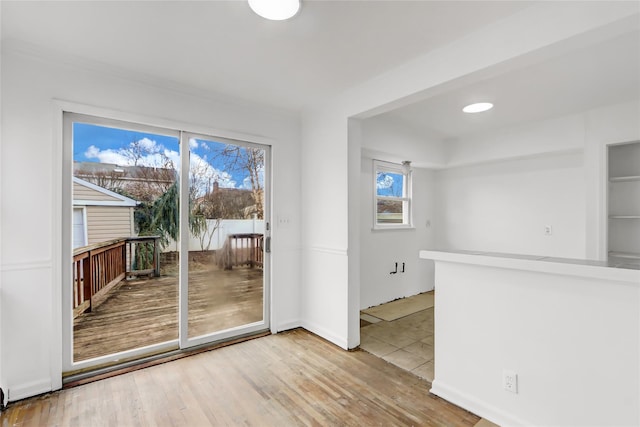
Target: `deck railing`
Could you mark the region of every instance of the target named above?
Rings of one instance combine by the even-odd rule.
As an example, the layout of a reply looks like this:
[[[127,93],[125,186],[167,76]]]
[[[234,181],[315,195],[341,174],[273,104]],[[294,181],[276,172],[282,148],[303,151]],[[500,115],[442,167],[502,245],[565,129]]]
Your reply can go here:
[[[232,234],[227,236],[227,239],[217,258],[219,267],[229,270],[237,266],[263,267],[263,249],[264,239],[263,234],[253,233],[247,233],[245,234]]]
[[[133,237],[116,239],[74,249],[73,260],[73,308],[74,318],[82,313],[98,306],[106,297],[109,291],[121,281],[127,277],[149,274],[159,275],[159,236],[147,236],[143,237]]]

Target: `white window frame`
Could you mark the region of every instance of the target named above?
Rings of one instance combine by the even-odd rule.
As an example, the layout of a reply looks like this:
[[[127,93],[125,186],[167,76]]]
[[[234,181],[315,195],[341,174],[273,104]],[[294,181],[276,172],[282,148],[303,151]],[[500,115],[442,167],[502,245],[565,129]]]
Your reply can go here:
[[[412,200],[412,172],[410,167],[400,164],[373,159],[373,164],[373,230],[386,230],[413,229]],[[402,197],[386,196],[381,196],[377,194],[377,177],[379,172],[388,172],[396,174],[403,175],[403,193]],[[403,202],[403,219],[402,223],[379,223],[377,213],[378,200],[391,200]]]

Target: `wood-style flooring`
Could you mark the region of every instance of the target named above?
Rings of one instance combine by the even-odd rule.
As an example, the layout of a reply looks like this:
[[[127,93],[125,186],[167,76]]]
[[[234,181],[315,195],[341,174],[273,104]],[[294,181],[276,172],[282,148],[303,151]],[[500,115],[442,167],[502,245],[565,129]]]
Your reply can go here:
[[[111,291],[108,299],[91,312],[83,313],[74,320],[74,362],[178,339],[178,280],[176,263],[175,268],[164,268],[162,277],[124,281]],[[263,282],[261,269],[244,267],[231,270],[220,270],[212,263],[201,263],[191,259],[189,270],[189,306],[188,329],[190,337],[201,335],[263,320]]]
[[[473,426],[480,418],[429,393],[430,383],[364,351],[345,351],[302,329],[291,331],[252,340],[88,384],[11,404],[1,416],[1,426],[226,426]]]

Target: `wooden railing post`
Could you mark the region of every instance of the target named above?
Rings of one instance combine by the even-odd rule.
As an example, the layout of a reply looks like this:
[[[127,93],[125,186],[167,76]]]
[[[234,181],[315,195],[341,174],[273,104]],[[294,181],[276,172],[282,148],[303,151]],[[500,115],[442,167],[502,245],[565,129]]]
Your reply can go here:
[[[160,272],[159,241],[159,237],[155,237],[153,241],[153,252],[154,272],[154,276],[156,277],[160,277]]]
[[[94,272],[91,252],[89,250],[88,256],[83,262],[83,274],[84,278],[83,289],[83,301],[89,301],[89,307],[87,311],[92,311],[91,300],[92,295],[93,297]]]
[[[126,278],[126,273],[127,257],[127,253],[126,242],[125,245],[122,246],[122,250],[119,255],[120,260],[121,264],[121,268],[125,273],[125,280]]]

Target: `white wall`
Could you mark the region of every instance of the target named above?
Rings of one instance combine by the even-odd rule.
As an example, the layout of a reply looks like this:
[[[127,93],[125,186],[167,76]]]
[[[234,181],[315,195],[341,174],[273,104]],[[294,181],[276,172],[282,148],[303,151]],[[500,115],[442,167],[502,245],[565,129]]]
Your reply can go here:
[[[361,309],[407,295],[406,288],[397,277],[382,279],[381,271],[393,266],[395,254],[404,252],[416,240],[406,232],[391,234],[371,232],[371,168],[369,158],[374,157],[395,161],[420,157],[423,161],[432,159],[443,168],[435,172],[435,182],[429,194],[431,210],[437,205],[436,213],[431,213],[432,229],[427,238],[420,239],[423,248],[462,249],[579,258],[605,259],[597,256],[596,249],[604,240],[595,239],[597,229],[594,225],[597,211],[604,202],[604,193],[598,192],[604,179],[603,157],[605,144],[638,139],[639,102],[632,102],[522,125],[448,142],[426,141],[397,123],[376,118],[363,121],[362,141],[363,149],[360,183],[361,281]],[[553,234],[547,237],[543,231],[546,225],[552,225]],[[423,194],[417,187],[414,196],[419,203]],[[432,274],[427,272],[427,281],[431,284]]]
[[[395,122],[376,118],[364,120],[362,128],[362,154],[359,197],[360,257],[360,309],[433,288],[433,275],[430,264],[417,265],[423,280],[419,287],[415,278],[388,274],[395,262],[414,258],[413,248],[461,249],[564,257],[597,259],[595,242],[607,241],[594,239],[597,229],[592,226],[598,210],[586,208],[604,203],[604,193],[597,192],[604,179],[603,155],[606,143],[629,141],[638,138],[638,102],[631,102],[513,127],[444,143],[425,139]],[[371,210],[372,178],[372,157],[393,161],[418,158],[423,162],[432,161],[442,167],[423,183],[428,188],[423,191],[417,173],[414,193],[416,214],[431,220],[431,230],[423,228],[427,220],[416,218],[416,231],[373,232]],[[544,230],[546,225],[552,225],[553,235],[545,236]],[[428,211],[423,212],[422,202]]]
[[[362,157],[360,181],[360,247],[361,253],[360,276],[360,309],[366,308],[386,302],[428,291],[433,289],[433,264],[427,261],[418,259],[418,250],[434,248],[435,206],[436,198],[434,172],[426,169],[414,168],[412,173],[413,193],[413,217],[414,229],[398,230],[373,230],[373,158]],[[395,268],[396,262],[405,264],[405,273],[390,274]]]
[[[361,155],[358,160],[359,174],[356,178],[358,182],[358,221],[360,256],[359,273],[360,281],[360,309],[366,308],[386,302],[413,295],[433,289],[433,266],[430,262],[418,259],[418,250],[435,247],[435,214],[436,196],[434,172],[423,166],[443,165],[445,158],[445,146],[439,139],[429,138],[397,121],[376,117],[361,121]],[[411,161],[413,166],[413,223],[416,228],[409,230],[373,230],[373,159],[399,163],[405,160]],[[392,275],[388,273],[394,270],[396,262],[405,264],[405,273]],[[350,135],[350,146],[355,144]]]
[[[583,114],[575,114],[532,123],[527,123],[482,134],[474,134],[446,143],[446,167],[453,167],[518,158],[522,158],[554,153],[568,152],[583,149],[585,136],[585,123]]]
[[[459,249],[565,257],[570,258],[605,259],[606,197],[606,144],[636,140],[640,138],[640,103],[636,101],[610,106],[562,117],[468,137],[449,143],[447,168],[436,172],[437,212],[436,247],[443,249]],[[552,225],[553,234],[547,237],[543,231],[546,225]]]
[[[580,277],[565,272],[557,273],[440,261],[436,261],[437,305],[435,315],[435,368],[434,393],[500,425],[553,426],[637,426],[640,422],[640,340],[639,293],[638,282],[589,277],[594,273],[586,272]],[[505,368],[518,374],[518,394],[503,390],[502,379]]]
[[[437,203],[437,247],[441,249],[457,249],[577,258],[585,258],[585,191],[582,153],[545,156],[443,170],[436,173]],[[545,225],[552,226],[552,236],[544,235]]]
[[[425,168],[434,167],[441,167],[446,163],[446,159],[448,147],[439,137],[427,135],[406,125],[396,119],[391,119],[383,115],[362,121],[362,151],[364,155],[375,158],[380,158],[391,162],[400,163],[405,160],[411,160],[413,166]]]
[[[301,297],[301,317],[303,327],[344,348],[349,348],[358,344],[350,342],[349,326],[348,247],[348,156],[347,143],[348,121],[338,110],[308,112],[303,116],[302,139],[302,198],[302,267],[303,275]]]
[[[25,52],[4,43],[2,53],[2,134],[1,159],[2,205],[1,232],[2,328],[0,362],[2,366],[2,388],[9,388],[12,400],[47,391],[61,385],[61,368],[60,271],[67,261],[60,259],[60,206],[56,195],[61,193],[61,178],[56,172],[61,156],[54,149],[55,108],[52,99],[58,99],[156,119],[159,125],[167,122],[180,123],[195,129],[221,129],[228,135],[254,135],[271,140],[273,145],[273,217],[288,217],[287,225],[273,228],[272,299],[272,330],[279,330],[299,325],[300,242],[299,237],[300,211],[299,125],[297,116],[250,105],[194,96],[172,88],[90,64],[80,63],[72,58],[56,58],[40,52]]]

